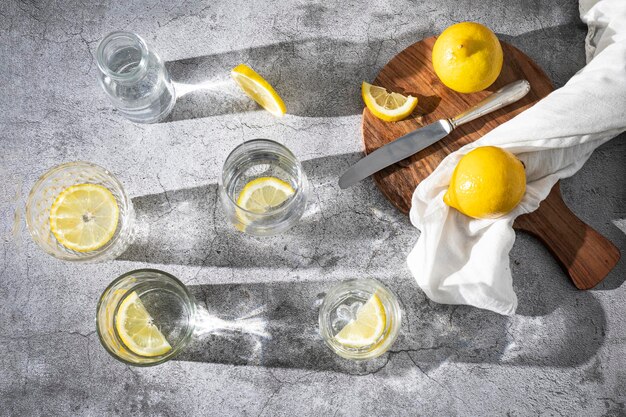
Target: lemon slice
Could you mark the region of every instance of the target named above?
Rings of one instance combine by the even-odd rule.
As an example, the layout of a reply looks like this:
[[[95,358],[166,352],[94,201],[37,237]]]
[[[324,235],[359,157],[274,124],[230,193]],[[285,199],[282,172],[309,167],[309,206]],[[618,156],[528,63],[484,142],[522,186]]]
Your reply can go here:
[[[340,332],[336,334],[335,339],[337,342],[347,347],[356,348],[360,348],[371,345],[377,342],[384,333],[386,325],[386,316],[383,304],[377,295],[374,295],[357,311],[355,319],[347,324]]]
[[[79,252],[87,252],[99,249],[110,241],[116,230],[118,222],[119,210],[117,202],[114,196],[106,187],[95,184],[81,184],[68,187],[59,194],[51,207],[49,220],[51,231],[59,243],[69,249]]]
[[[294,195],[295,191],[290,184],[275,177],[261,177],[247,183],[240,193],[237,201],[237,205],[251,212],[260,214],[265,213],[278,206]]]
[[[410,115],[418,104],[418,98],[411,96],[406,96],[393,92],[389,93],[385,88],[376,86],[363,82],[362,85],[362,97],[368,109],[377,117],[385,121],[398,121],[403,119]]]
[[[286,112],[286,108],[284,102],[271,85],[262,77],[251,68],[244,64],[240,64],[231,71],[231,76],[234,80],[244,92],[266,110],[276,116],[282,117]]]
[[[115,319],[115,325],[119,336],[123,343],[134,353],[143,356],[150,357],[159,356],[165,354],[171,350],[171,346],[161,332],[153,322],[152,318],[135,292],[133,291],[122,301]]]

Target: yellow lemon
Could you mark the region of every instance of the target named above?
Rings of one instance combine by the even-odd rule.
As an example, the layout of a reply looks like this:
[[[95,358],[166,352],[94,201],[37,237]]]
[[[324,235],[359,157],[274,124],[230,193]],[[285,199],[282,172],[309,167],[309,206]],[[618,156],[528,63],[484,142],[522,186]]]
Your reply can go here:
[[[418,104],[418,98],[411,96],[406,96],[393,92],[388,92],[385,88],[362,82],[362,97],[368,109],[377,117],[385,121],[398,121],[403,119],[410,115]]]
[[[450,185],[444,197],[444,202],[449,206],[455,208],[465,215],[475,218],[495,218],[507,214],[517,206],[525,193],[526,185],[526,176],[523,164],[514,154],[497,147],[488,146],[477,148],[465,155],[458,163],[453,173]]]
[[[478,23],[470,22],[463,22],[448,27],[437,39],[432,50],[432,60],[435,73],[446,86],[458,92],[469,93],[480,91],[490,86],[497,78],[501,71],[503,63],[503,52],[499,41],[495,34],[488,28]]]
[[[79,252],[87,252],[96,250],[107,244],[114,235],[118,225],[119,209],[116,199],[109,189],[101,185],[95,184],[81,184],[68,187],[59,194],[51,207],[49,220],[52,233],[60,244],[72,250]]]
[[[240,193],[237,200],[237,204],[241,207],[251,212],[260,214],[265,213],[284,203],[288,199],[296,193],[289,183],[274,177],[261,177],[251,181],[246,184]]]
[[[258,103],[262,107],[271,113],[276,116],[281,117],[286,113],[286,108],[282,99],[271,85],[260,75],[251,68],[244,64],[240,64],[231,71],[231,76],[233,79],[243,91],[247,95]]]
[[[384,307],[379,297],[374,294],[365,304],[358,309],[355,319],[347,324],[340,332],[336,334],[335,339],[341,344],[348,347],[357,348],[372,345],[378,341],[385,331],[387,320]]]
[[[163,355],[169,352],[172,348],[165,337],[161,332],[144,306],[136,292],[132,291],[122,302],[118,310],[115,320],[116,329],[122,341],[130,350],[139,355],[150,357]]]

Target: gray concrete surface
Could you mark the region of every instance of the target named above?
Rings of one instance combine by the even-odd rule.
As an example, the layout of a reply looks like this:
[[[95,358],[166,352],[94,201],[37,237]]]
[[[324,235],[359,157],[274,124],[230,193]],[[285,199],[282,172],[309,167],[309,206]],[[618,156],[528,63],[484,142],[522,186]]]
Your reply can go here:
[[[0,260],[0,415],[221,415],[225,416],[494,415],[626,416],[626,269],[624,260],[594,291],[576,291],[548,252],[532,238],[519,233],[511,255],[514,284],[520,300],[518,315],[505,317],[471,308],[439,305],[428,301],[408,273],[404,259],[420,233],[382,198],[370,179],[343,193],[335,185],[339,173],[360,157],[360,81],[370,80],[392,56],[410,44],[461,20],[479,20],[535,59],[559,87],[584,64],[583,41],[586,33],[574,0],[475,1],[465,0],[310,2],[66,0],[5,1],[0,9],[0,174],[2,253]],[[271,339],[239,332],[199,336],[177,360],[149,369],[131,368],[116,361],[103,350],[94,331],[95,306],[100,293],[113,278],[128,270],[149,266],[169,271],[187,283],[203,306],[232,320],[262,308],[256,319],[264,322]],[[29,188],[48,167],[71,160],[92,160],[117,174],[134,200],[139,228],[138,240],[120,259],[97,265],[63,263],[42,253],[28,235],[21,212]],[[301,224],[281,237],[257,239],[235,234],[216,207],[216,179],[226,154],[244,139],[270,137],[288,145],[303,162],[312,182],[311,203]],[[118,117],[98,87],[93,55],[98,42],[108,32],[121,29],[136,31],[160,53],[177,81],[206,87],[183,96],[168,123],[137,126]],[[316,335],[316,305],[329,286],[349,277],[378,277],[398,294],[407,317],[392,352],[370,363],[352,364],[330,354]],[[564,198],[573,211],[624,250],[626,246],[626,135],[600,148],[578,174],[562,183]],[[253,106],[227,84],[229,69],[244,61],[268,76],[285,98],[290,114],[279,120]]]

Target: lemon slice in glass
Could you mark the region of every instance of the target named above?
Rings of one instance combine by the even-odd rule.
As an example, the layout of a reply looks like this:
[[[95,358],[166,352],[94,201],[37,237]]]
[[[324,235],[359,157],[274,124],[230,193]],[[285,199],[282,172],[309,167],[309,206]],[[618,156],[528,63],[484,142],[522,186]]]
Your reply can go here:
[[[270,84],[256,72],[245,64],[240,64],[231,71],[231,76],[233,79],[246,94],[266,110],[276,116],[282,117],[286,112],[286,108],[282,99]]]
[[[119,208],[116,200],[112,193],[104,186],[95,184],[80,184],[68,187],[59,194],[51,207],[49,220],[51,231],[59,243],[69,249],[79,252],[87,252],[96,250],[107,244],[113,236],[117,228],[119,215]]]
[[[115,324],[118,335],[124,344],[134,353],[142,356],[151,357],[163,355],[172,350],[171,346],[158,328],[153,322],[152,318],[135,292],[133,291],[123,300],[118,310],[115,320]]]
[[[335,335],[335,340],[342,345],[351,348],[360,348],[372,345],[379,341],[385,330],[386,326],[386,315],[384,307],[379,297],[374,294],[362,307],[358,309],[355,319],[348,323],[340,332]]]
[[[385,121],[398,121],[403,119],[410,115],[418,104],[418,98],[411,96],[406,96],[393,92],[388,92],[385,88],[362,82],[362,97],[367,107],[373,115]]]
[[[237,200],[237,205],[251,212],[260,214],[265,213],[280,205],[294,195],[295,191],[289,183],[274,177],[261,177],[247,183],[241,191]]]

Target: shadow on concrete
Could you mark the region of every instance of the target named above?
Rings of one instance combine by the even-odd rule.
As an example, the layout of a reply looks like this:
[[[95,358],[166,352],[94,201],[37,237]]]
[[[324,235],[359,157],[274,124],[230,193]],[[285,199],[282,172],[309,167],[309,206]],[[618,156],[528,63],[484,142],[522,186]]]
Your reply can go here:
[[[241,63],[247,63],[267,80],[284,100],[289,114],[308,117],[336,117],[359,114],[363,108],[359,86],[363,80],[372,80],[385,63],[378,61],[382,44],[392,47],[386,40],[374,39],[360,43],[324,37],[294,41],[169,62],[166,65],[175,83],[179,97],[171,115],[166,121],[174,121],[259,110],[258,106],[240,91],[230,78],[230,70]],[[422,38],[424,34],[410,33],[393,40],[393,46],[398,52],[413,42]]]
[[[186,361],[289,368],[328,370],[353,374],[369,373],[381,368],[386,364],[388,358],[382,357],[369,361],[355,362],[340,358],[327,348],[318,332],[318,309],[330,284],[322,282],[279,282],[275,283],[189,286],[202,311],[193,340],[176,359]]]
[[[257,238],[240,232],[227,222],[219,201],[217,184],[212,184],[132,198],[137,218],[137,235],[133,243],[118,259],[150,263],[245,268],[254,267],[285,268],[289,269],[309,265],[321,268],[331,268],[340,260],[334,245],[343,245],[342,253],[346,253],[346,248],[352,248],[355,256],[368,256],[373,244],[411,227],[407,217],[393,209],[390,204],[384,203],[381,209],[373,208],[371,202],[380,199],[378,191],[371,180],[365,180],[362,185],[345,190],[340,190],[337,182],[340,174],[362,157],[360,152],[306,160],[301,164],[308,177],[311,189],[305,214],[297,225],[280,236]]]
[[[166,65],[176,86],[178,97],[175,109],[165,122],[260,110],[258,106],[240,91],[230,79],[230,70],[241,63],[247,63],[269,81],[285,101],[289,114],[308,117],[335,117],[358,114],[363,110],[359,86],[363,80],[373,80],[389,58],[411,44],[431,34],[424,32],[409,32],[393,40],[371,39],[366,42],[353,42],[325,37],[293,41],[168,62]],[[499,38],[519,48],[539,64],[559,87],[585,64],[583,43],[586,33],[586,25],[570,23],[565,25],[544,28],[515,36],[498,34]]]
[[[519,315],[508,317],[466,306],[449,306],[429,302],[412,281],[385,283],[399,296],[403,311],[403,321],[398,339],[389,352],[374,360],[357,362],[340,358],[327,348],[318,332],[318,310],[325,293],[333,284],[326,282],[285,282],[217,285],[195,285],[190,287],[202,311],[193,341],[176,360],[242,365],[323,370],[353,374],[365,374],[380,371],[394,355],[408,355],[411,361],[425,372],[446,362],[503,364],[514,366],[543,366],[568,367],[583,364],[593,357],[603,342],[606,320],[602,307],[591,293],[572,290],[566,280],[560,279],[545,284],[537,275],[537,280],[517,289],[520,300]],[[543,302],[536,290],[550,290],[554,296]],[[410,368],[394,366],[392,372],[405,373]]]
[[[561,87],[579,70],[586,64],[584,42],[587,32],[587,26],[581,22],[539,29],[514,36],[503,34],[497,34],[498,38],[515,46],[531,58],[543,69],[553,82],[556,88]]]

